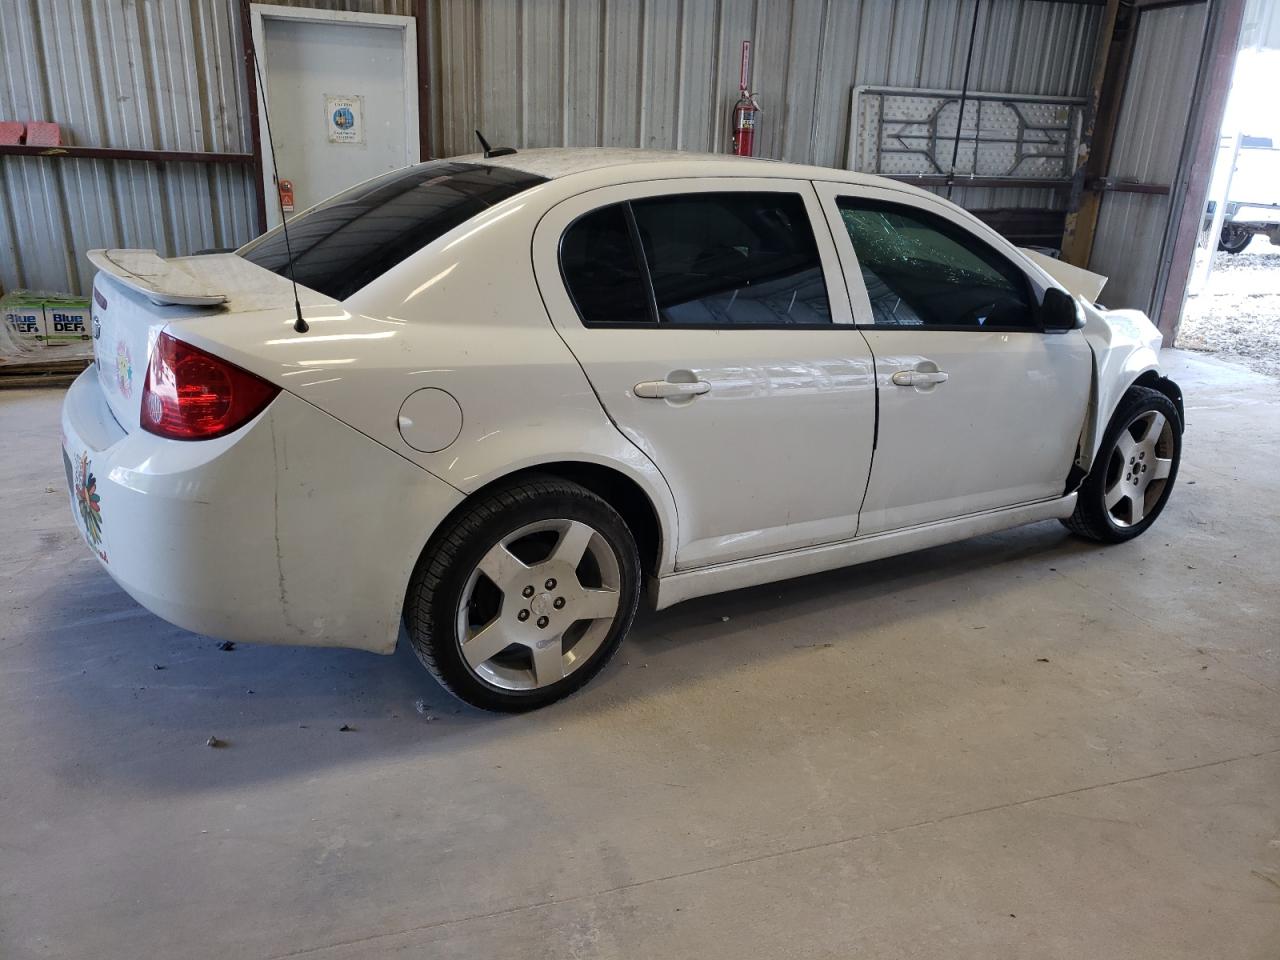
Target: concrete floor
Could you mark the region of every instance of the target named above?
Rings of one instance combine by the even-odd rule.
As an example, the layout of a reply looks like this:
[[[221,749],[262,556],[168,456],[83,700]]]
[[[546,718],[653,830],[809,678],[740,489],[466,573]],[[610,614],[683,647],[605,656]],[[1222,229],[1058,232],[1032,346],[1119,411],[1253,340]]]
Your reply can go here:
[[[458,708],[409,656],[265,647],[224,652],[141,611],[91,560],[69,519],[57,441],[58,391],[0,393],[3,470],[0,644],[0,957],[171,958],[575,957],[722,958],[1267,958],[1280,954],[1280,381],[1189,354],[1166,357],[1187,393],[1189,428],[1179,488],[1157,528],[1129,546],[1091,547],[1050,523],[773,587],[700,600],[643,619],[615,662],[584,694],[532,716],[505,719]],[[414,711],[423,696],[434,721]]]

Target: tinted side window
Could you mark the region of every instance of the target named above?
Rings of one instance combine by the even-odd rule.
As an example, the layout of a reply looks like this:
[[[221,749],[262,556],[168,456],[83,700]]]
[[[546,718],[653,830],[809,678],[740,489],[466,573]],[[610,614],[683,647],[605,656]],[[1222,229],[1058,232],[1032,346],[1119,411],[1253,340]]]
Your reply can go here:
[[[795,194],[725,192],[656,197],[631,202],[649,269],[660,322],[676,325],[830,324],[831,312],[815,240],[803,199]]]
[[[950,326],[981,328],[1034,328],[1035,324],[1028,282],[1020,270],[968,232],[942,218],[915,209],[877,201],[842,198],[837,203],[855,250],[876,325],[909,327]]]
[[[571,225],[563,236],[560,251],[561,267],[566,285],[583,321],[589,323],[650,322],[648,292],[627,221],[625,204],[616,204],[586,214]]]

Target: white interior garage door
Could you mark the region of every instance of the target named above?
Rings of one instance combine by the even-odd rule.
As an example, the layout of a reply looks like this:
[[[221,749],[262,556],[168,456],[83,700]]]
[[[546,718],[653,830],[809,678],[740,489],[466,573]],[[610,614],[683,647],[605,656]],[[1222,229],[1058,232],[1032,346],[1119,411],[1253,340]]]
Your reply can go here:
[[[350,186],[417,160],[418,146],[416,87],[409,79],[417,66],[405,62],[413,53],[406,50],[406,36],[413,38],[412,18],[385,18],[407,22],[392,26],[348,20],[293,19],[263,15],[261,60],[264,66],[272,139],[279,177],[293,186],[293,212],[299,212]],[[280,220],[274,194],[268,185],[268,223],[274,225]]]

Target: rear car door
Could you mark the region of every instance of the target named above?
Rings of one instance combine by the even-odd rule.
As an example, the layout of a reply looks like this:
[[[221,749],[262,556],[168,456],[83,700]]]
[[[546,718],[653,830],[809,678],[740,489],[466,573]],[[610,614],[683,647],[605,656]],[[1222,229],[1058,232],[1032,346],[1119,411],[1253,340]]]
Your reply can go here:
[[[817,188],[845,269],[855,316],[874,354],[879,395],[878,443],[858,533],[865,535],[1061,496],[1075,455],[1091,389],[1092,356],[1081,330],[1045,332],[1037,319],[1044,283],[1023,267],[1005,241],[937,201],[908,192],[821,182]]]
[[[558,204],[542,219],[534,238],[534,263],[540,287],[556,328],[577,357],[612,420],[657,466],[670,484],[680,516],[675,565],[685,569],[854,537],[870,465],[874,427],[874,368],[871,354],[852,317],[838,259],[811,183],[769,178],[690,178],[628,184],[593,190]]]

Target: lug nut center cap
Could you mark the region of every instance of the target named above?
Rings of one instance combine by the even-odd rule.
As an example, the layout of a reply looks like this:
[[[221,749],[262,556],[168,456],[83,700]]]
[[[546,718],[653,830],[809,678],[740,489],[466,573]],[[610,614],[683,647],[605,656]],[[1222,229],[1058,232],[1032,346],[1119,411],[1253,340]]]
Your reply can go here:
[[[540,616],[548,616],[552,614],[554,610],[554,596],[549,592],[543,592],[534,596],[530,603],[530,607],[534,613]]]

